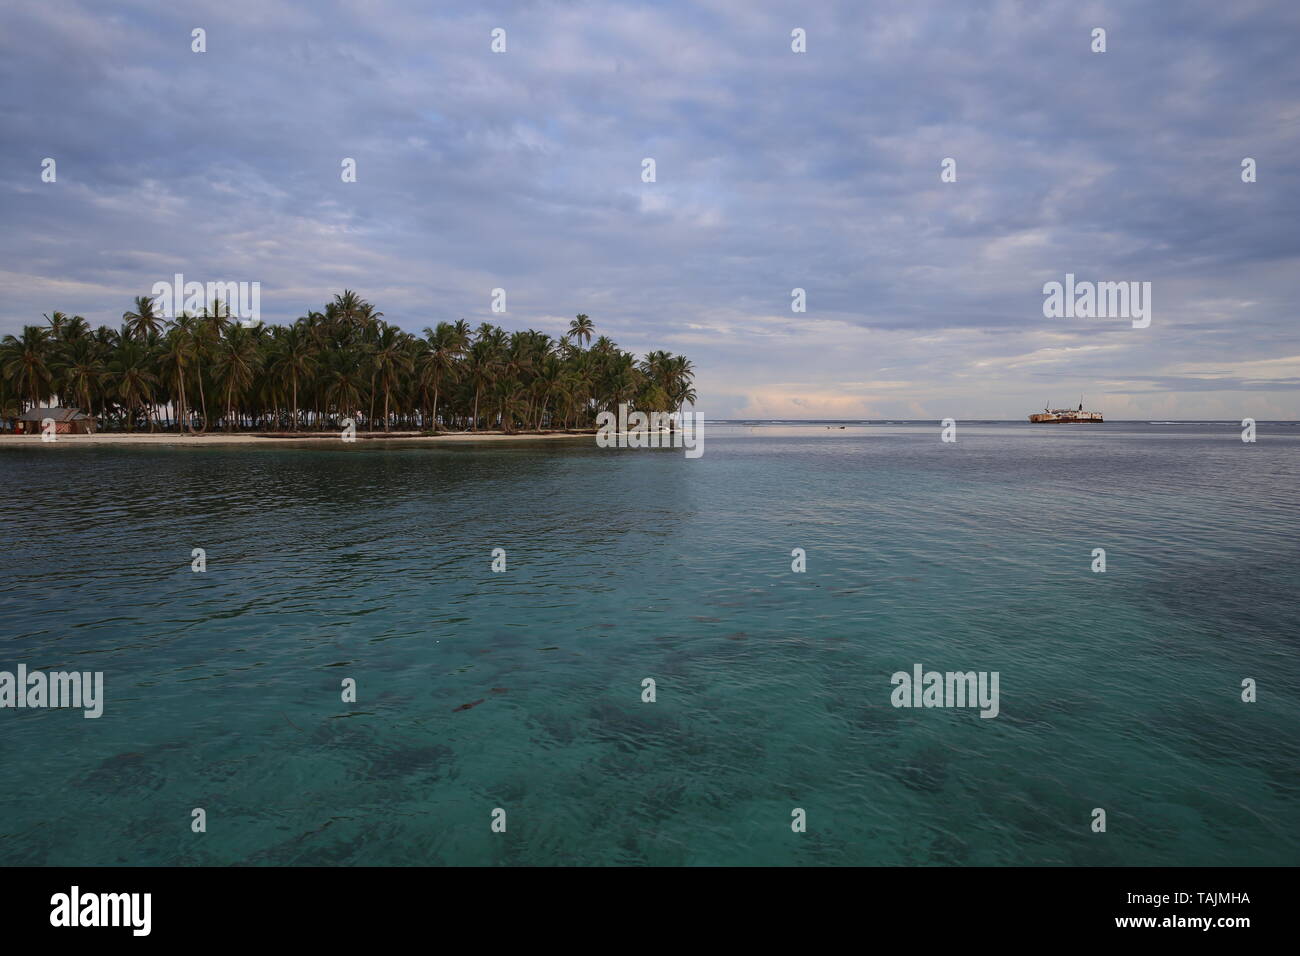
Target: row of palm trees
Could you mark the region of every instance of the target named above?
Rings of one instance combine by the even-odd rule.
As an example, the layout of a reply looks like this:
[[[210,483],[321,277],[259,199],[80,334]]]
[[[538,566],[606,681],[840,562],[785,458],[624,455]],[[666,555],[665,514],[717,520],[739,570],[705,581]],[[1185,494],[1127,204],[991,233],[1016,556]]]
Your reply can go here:
[[[620,403],[647,411],[674,411],[696,401],[692,365],[685,357],[655,350],[639,361],[604,335],[596,338],[591,318],[580,313],[558,340],[536,330],[510,332],[486,322],[473,329],[465,321],[441,322],[417,337],[383,321],[381,312],[348,289],[319,311],[311,311],[288,326],[246,325],[217,301],[197,315],[161,316],[149,297],[138,297],[119,328],[91,328],[84,318],[54,311],[43,325],[28,326],[0,341],[0,418],[11,419],[27,409],[54,403],[79,407],[99,420],[101,429],[264,430],[335,429],[346,418],[369,430],[523,430],[591,427],[599,411],[616,409]]]

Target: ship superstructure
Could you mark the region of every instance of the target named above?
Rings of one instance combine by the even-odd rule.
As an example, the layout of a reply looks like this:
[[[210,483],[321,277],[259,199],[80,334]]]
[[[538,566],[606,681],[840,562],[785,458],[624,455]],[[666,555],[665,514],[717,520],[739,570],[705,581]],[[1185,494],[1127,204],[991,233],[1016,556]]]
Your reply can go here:
[[[1077,409],[1053,409],[1046,406],[1043,412],[1029,415],[1028,419],[1030,423],[1050,423],[1054,424],[1067,423],[1102,423],[1104,420],[1101,412],[1084,410],[1082,398]]]

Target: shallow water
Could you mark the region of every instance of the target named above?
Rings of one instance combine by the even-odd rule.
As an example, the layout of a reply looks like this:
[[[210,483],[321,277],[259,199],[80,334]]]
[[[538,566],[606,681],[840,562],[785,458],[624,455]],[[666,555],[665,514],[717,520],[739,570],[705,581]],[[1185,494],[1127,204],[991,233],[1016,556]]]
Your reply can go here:
[[[938,425],[707,426],[704,457],[689,461],[680,450],[598,450],[590,440],[462,446],[1,448],[0,669],[102,670],[108,699],[98,721],[71,710],[0,709],[0,864],[1293,864],[1300,861],[1300,628],[1297,611],[1300,427],[1261,424],[1258,443],[1242,444],[1237,426],[1206,425],[1033,426],[962,423],[957,444],[940,443]],[[974,709],[894,709],[889,676],[919,663],[927,669],[999,672],[1000,715],[982,720]],[[1258,703],[1241,702],[1242,678],[1259,681]],[[807,573],[791,573],[791,549],[807,550]],[[1107,833],[1090,832],[1094,807],[1107,809]],[[194,807],[207,810],[207,833],[190,831]],[[807,833],[790,831],[794,807],[807,810]],[[207,572],[191,572],[191,549],[206,549]],[[340,701],[342,679],[357,681],[357,703]],[[1089,571],[1096,547],[1107,550],[1107,573]],[[657,702],[640,702],[644,677],[657,681]],[[507,810],[507,832],[489,829],[496,807]],[[506,549],[507,571],[490,571],[496,547]]]

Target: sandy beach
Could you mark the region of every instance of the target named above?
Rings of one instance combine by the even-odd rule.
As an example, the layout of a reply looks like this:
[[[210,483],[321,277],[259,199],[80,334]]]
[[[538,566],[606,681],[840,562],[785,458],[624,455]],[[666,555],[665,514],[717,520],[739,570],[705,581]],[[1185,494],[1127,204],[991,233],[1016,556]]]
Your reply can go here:
[[[43,441],[40,434],[24,435],[0,434],[0,447],[32,446],[59,447],[97,445],[168,445],[193,447],[223,445],[253,445],[272,446],[298,443],[341,442],[340,432],[333,431],[302,433],[209,433],[202,435],[151,433],[145,432],[125,433],[64,434],[51,441]],[[389,441],[447,443],[550,440],[559,439],[583,440],[593,438],[594,432],[509,433],[482,431],[429,435],[413,432],[357,433],[355,442],[348,443],[359,445],[369,443],[382,444]]]

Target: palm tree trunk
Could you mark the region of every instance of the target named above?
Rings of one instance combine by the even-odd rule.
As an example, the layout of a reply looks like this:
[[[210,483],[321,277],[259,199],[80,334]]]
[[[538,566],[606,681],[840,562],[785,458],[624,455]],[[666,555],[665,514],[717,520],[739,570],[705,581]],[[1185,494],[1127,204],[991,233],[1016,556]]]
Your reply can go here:
[[[178,434],[183,433],[187,423],[191,434],[193,433],[192,423],[189,416],[186,414],[187,408],[185,384],[183,372],[183,368],[178,365],[178,373],[180,389],[180,419],[178,422]]]

